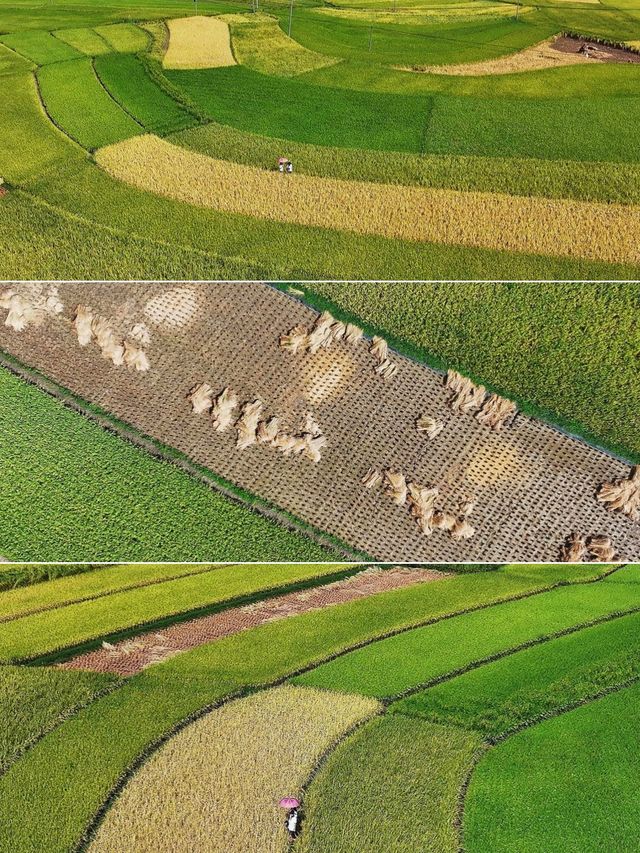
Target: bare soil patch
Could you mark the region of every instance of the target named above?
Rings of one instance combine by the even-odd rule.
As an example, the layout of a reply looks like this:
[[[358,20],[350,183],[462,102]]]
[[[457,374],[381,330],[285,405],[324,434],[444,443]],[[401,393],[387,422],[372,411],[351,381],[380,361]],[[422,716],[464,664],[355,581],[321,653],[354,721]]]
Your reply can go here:
[[[64,669],[87,670],[130,676],[153,664],[173,656],[178,653],[257,626],[311,611],[352,601],[375,594],[444,578],[451,575],[428,569],[414,569],[398,567],[390,570],[369,569],[345,579],[313,588],[286,594],[240,607],[230,609],[171,626],[159,632],[147,632],[130,639],[80,655],[59,665]]]

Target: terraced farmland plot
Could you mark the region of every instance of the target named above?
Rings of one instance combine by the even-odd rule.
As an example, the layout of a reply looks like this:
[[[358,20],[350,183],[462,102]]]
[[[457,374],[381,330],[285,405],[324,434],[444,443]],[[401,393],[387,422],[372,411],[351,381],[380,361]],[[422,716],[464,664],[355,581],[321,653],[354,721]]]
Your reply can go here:
[[[39,69],[37,77],[46,110],[56,124],[71,138],[87,149],[94,149],[143,132],[142,126],[121,109],[100,84],[90,58],[68,62],[59,62]]]
[[[219,285],[206,289],[188,285],[126,285],[126,304],[123,288],[78,283],[60,286],[64,314],[18,333],[4,327],[0,335],[2,348],[88,401],[230,481],[361,550],[382,559],[469,561],[476,559],[557,559],[568,534],[609,535],[621,557],[632,558],[640,553],[640,528],[623,515],[609,512],[595,498],[601,483],[630,475],[628,466],[607,454],[523,414],[501,432],[493,432],[472,417],[452,414],[440,373],[392,352],[399,373],[386,382],[376,371],[376,363],[366,344],[339,343],[312,356],[283,352],[278,338],[297,324],[311,325],[317,316],[300,302],[264,285]],[[227,386],[238,394],[238,407],[256,399],[264,403],[264,416],[279,416],[281,426],[292,432],[302,430],[310,411],[327,443],[315,464],[308,457],[286,456],[261,441],[242,451],[236,445],[236,430],[214,431],[209,414],[196,414],[187,396],[204,382],[218,395]],[[403,472],[412,481],[437,484],[448,512],[473,496],[476,504],[471,519],[476,534],[460,541],[439,530],[425,537],[406,507],[397,506],[381,489],[367,490],[361,482],[371,467]],[[106,362],[95,343],[80,347],[70,322],[78,305],[91,305],[94,312],[118,323],[123,336],[137,323],[146,323],[151,336],[145,351],[150,370],[139,372]],[[425,413],[444,422],[444,429],[432,443],[418,433],[415,423]]]
[[[80,57],[82,54],[72,46],[56,38],[49,32],[34,30],[0,36],[0,41],[20,55],[39,65],[69,60]]]
[[[71,28],[54,32],[55,37],[68,44],[80,52],[90,56],[96,56],[111,52],[113,49],[95,30],[88,28]]]
[[[150,36],[147,32],[134,24],[124,23],[116,23],[95,27],[95,32],[109,44],[115,51],[123,53],[137,53],[148,49],[151,41]]]
[[[229,27],[226,22],[218,18],[208,18],[194,17],[171,20],[167,22],[169,37],[167,49],[163,59],[163,67],[171,69],[185,69],[214,68],[235,65],[236,61],[231,49]]]

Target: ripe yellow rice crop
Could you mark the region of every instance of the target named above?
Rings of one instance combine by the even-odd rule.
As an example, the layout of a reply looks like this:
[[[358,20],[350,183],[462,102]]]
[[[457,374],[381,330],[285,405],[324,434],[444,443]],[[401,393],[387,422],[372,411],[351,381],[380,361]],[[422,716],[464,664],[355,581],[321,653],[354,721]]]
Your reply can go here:
[[[277,806],[283,796],[300,796],[300,790],[323,753],[354,725],[377,713],[381,706],[376,700],[289,685],[257,693],[220,707],[181,731],[156,753],[131,780],[108,813],[89,849],[93,853],[120,853],[124,850],[134,850],[138,853],[202,853],[206,851],[282,853],[288,849],[288,837],[284,826],[285,812]]]
[[[552,47],[554,37],[515,53],[495,59],[466,63],[444,65],[404,67],[400,69],[416,72],[460,76],[476,76],[518,73],[584,63],[592,64],[600,61],[595,54],[591,59],[581,53],[570,53],[557,50]]]
[[[230,25],[233,48],[238,63],[265,74],[290,77],[337,63],[340,59],[322,55],[306,48],[286,35],[280,27],[276,18],[261,13],[251,14],[231,14],[220,17]]]
[[[198,16],[187,18],[181,18],[168,21],[169,37],[168,47],[163,62],[164,67],[170,69],[192,69],[228,66],[236,64],[231,48],[228,24],[219,18]]]
[[[547,255],[572,256],[622,263],[640,264],[640,206],[514,196],[497,193],[467,192],[381,184],[266,171],[253,167],[212,158],[145,134],[104,148],[96,152],[96,161],[107,173],[133,186],[194,205],[271,220],[376,235],[404,240],[431,242]]]

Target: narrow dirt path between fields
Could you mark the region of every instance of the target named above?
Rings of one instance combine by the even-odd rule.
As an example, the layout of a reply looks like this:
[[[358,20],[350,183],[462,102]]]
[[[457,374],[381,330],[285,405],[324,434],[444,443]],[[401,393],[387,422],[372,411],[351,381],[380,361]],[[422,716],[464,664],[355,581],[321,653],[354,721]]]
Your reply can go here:
[[[433,570],[398,567],[386,570],[372,568],[342,580],[318,587],[286,594],[240,607],[230,609],[168,627],[159,632],[148,632],[124,641],[82,654],[59,665],[59,668],[111,673],[126,676],[136,674],[149,665],[160,662],[181,652],[263,624],[331,606],[353,601],[379,593],[398,589],[413,585],[442,579],[451,575]]]

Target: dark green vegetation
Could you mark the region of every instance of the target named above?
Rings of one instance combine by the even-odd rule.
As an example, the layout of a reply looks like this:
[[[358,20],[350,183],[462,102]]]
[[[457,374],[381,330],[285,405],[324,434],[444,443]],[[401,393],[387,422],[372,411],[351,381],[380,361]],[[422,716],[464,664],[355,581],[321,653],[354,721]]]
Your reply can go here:
[[[636,427],[640,393],[636,377],[640,354],[640,325],[637,320],[640,303],[640,286],[633,284],[597,284],[582,283],[557,285],[551,284],[470,284],[454,287],[449,284],[352,284],[348,288],[334,284],[314,284],[308,288],[308,299],[320,307],[326,299],[334,310],[363,319],[408,354],[420,356],[435,366],[451,367],[473,377],[519,403],[521,407],[618,451],[631,459],[640,460],[640,441]]]
[[[0,838],[11,838],[14,851],[34,851],[46,844],[48,850],[66,853],[78,840],[121,774],[156,740],[188,716],[235,691],[272,682],[348,648],[398,628],[464,608],[547,587],[555,583],[588,577],[604,567],[557,566],[506,567],[497,571],[461,575],[451,579],[379,595],[265,625],[181,654],[132,678],[109,695],[85,708],[44,738],[0,779]],[[434,601],[432,592],[443,587],[450,596]]]
[[[291,532],[218,494],[167,462],[161,462],[68,409],[40,391],[3,370],[0,374],[0,394],[4,402],[0,415],[0,467],[7,473],[0,482],[0,514],[4,520],[0,537],[0,555],[31,560],[174,560],[295,559],[328,559],[327,551],[300,535]]]
[[[637,770],[640,759],[640,687],[635,685],[520,733],[489,753],[479,765],[473,777],[468,794],[464,830],[465,849],[472,853],[509,853],[516,849],[522,853],[546,853],[562,839],[562,849],[572,853],[590,853],[601,850],[633,851],[640,832],[640,821],[637,806]]]

